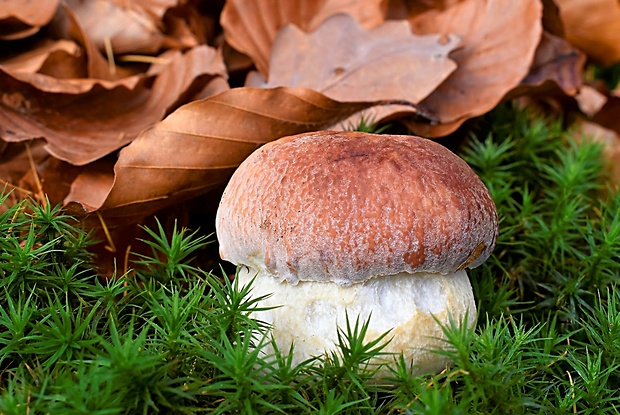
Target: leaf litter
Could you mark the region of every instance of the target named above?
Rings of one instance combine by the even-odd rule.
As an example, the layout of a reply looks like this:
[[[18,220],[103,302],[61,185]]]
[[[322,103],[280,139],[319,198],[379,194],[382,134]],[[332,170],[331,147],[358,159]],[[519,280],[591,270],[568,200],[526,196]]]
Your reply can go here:
[[[204,4],[191,0],[144,0],[128,3],[120,0],[68,1],[33,0],[26,2],[7,1],[0,14],[0,177],[20,198],[43,191],[53,204],[62,203],[85,220],[96,217],[113,226],[138,223],[149,215],[224,185],[238,164],[260,145],[288,134],[327,128],[339,128],[363,120],[394,122],[414,133],[433,138],[465,130],[466,121],[484,114],[503,101],[514,99],[579,113],[584,120],[617,133],[618,85],[604,85],[588,77],[589,65],[599,65],[611,72],[620,59],[617,49],[617,1],[597,0],[586,14],[579,2],[570,0],[454,0],[410,2],[402,0],[229,0]],[[604,98],[600,106],[577,105],[583,88],[593,88]],[[609,151],[610,157],[617,158],[618,151]]]

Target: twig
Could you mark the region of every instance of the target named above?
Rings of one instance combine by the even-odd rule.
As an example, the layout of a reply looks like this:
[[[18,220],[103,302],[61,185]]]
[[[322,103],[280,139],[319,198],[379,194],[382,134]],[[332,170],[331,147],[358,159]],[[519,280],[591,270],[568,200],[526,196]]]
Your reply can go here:
[[[116,248],[108,228],[103,218],[99,212],[100,211],[96,211],[96,213],[99,219],[102,226],[102,228],[107,239],[109,245],[104,248],[112,253],[116,253]]]
[[[114,57],[113,49],[112,45],[111,40],[108,36],[103,39],[110,73],[113,75],[117,74],[116,73],[116,67]]]

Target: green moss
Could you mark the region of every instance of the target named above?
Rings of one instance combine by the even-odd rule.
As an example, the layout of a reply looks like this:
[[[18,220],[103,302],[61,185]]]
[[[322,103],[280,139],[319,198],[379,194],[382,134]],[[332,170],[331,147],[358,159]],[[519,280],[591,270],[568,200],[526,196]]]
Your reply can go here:
[[[261,302],[247,299],[249,287],[240,287],[226,277],[193,267],[191,259],[207,242],[207,238],[177,227],[167,236],[161,226],[147,232],[152,254],[135,258],[136,269],[131,276],[120,276],[115,280],[98,279],[86,250],[91,238],[58,209],[23,202],[0,213],[0,384],[0,414],[268,413],[433,414],[617,413],[620,403],[618,367],[620,363],[620,290],[616,289],[620,268],[620,196],[607,188],[598,145],[586,141],[578,145],[557,124],[505,106],[483,118],[460,152],[488,186],[499,210],[501,231],[495,252],[485,264],[469,273],[480,309],[475,333],[455,324],[444,328],[447,346],[442,352],[452,358],[456,365],[435,376],[411,376],[403,360],[396,359],[386,383],[368,382],[374,371],[365,364],[382,349],[382,341],[364,343],[365,322],[354,320],[340,332],[340,352],[293,365],[286,349],[265,360],[259,350],[270,341],[267,327],[248,316]]]

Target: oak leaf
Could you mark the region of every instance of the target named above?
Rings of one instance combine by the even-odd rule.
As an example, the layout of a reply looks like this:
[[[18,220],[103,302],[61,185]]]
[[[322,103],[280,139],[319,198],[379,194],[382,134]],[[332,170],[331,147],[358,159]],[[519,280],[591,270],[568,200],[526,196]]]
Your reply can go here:
[[[260,86],[270,88],[278,86],[305,87],[320,92],[335,100],[345,101],[359,101],[399,99],[417,103],[426,97],[456,69],[456,65],[447,55],[459,45],[458,37],[450,37],[442,40],[439,35],[418,36],[411,34],[407,21],[390,21],[370,30],[365,30],[350,15],[340,14],[329,18],[312,33],[306,33],[293,25],[287,25],[280,31],[273,45],[268,82]]]
[[[279,30],[288,23],[294,24],[305,31],[311,31],[318,27],[322,21],[333,14],[346,13],[353,15],[365,27],[374,27],[383,21],[382,0],[231,0],[227,0],[221,15],[220,21],[224,30],[226,42],[237,50],[249,56],[263,77],[267,77],[269,70],[269,59],[273,42]]]

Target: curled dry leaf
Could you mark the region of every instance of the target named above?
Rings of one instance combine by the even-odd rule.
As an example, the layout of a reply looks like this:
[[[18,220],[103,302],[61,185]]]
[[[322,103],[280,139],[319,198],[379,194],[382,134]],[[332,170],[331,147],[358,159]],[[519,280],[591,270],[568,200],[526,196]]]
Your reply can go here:
[[[166,65],[158,65],[149,73],[118,81],[105,81],[94,79],[79,79],[63,80],[36,73],[11,72],[0,67],[0,137],[8,141],[18,141],[42,137],[47,141],[47,150],[56,157],[75,165],[83,165],[98,159],[118,149],[131,141],[144,129],[159,121],[171,110],[184,101],[184,97],[198,93],[213,77],[225,77],[225,68],[220,54],[206,46],[199,46],[183,54],[177,51],[169,51],[161,56]]]
[[[620,2],[616,0],[555,0],[559,10],[567,40],[585,52],[590,56],[606,65],[620,61]]]
[[[0,65],[6,70],[12,73],[32,74],[38,73],[57,78],[80,78],[86,76],[81,47],[74,40],[65,39],[55,40],[45,39],[31,49],[7,59],[0,61]]]
[[[512,96],[535,92],[540,93],[559,88],[565,95],[572,96],[578,92],[582,84],[584,66],[586,61],[586,56],[563,39],[544,31],[540,44],[537,49],[534,60],[528,74],[521,82],[519,86],[511,91]]]
[[[134,53],[154,53],[159,50],[164,40],[164,35],[162,31],[162,19],[165,11],[176,5],[179,0],[142,0],[129,2],[120,0],[66,0],[68,5],[75,13],[88,36],[100,50],[105,50],[105,43],[109,41],[115,54]]]
[[[542,6],[539,0],[468,0],[442,11],[433,10],[416,16],[410,21],[414,33],[423,34],[437,33],[444,34],[456,34],[462,37],[462,47],[449,56],[456,61],[458,68],[428,97],[420,103],[420,110],[440,120],[443,125],[433,132],[433,126],[429,126],[427,133],[433,135],[445,134],[456,129],[466,119],[483,114],[497,105],[507,92],[518,85],[528,73],[538,44],[542,34]],[[422,133],[419,128],[414,126],[417,133]]]
[[[417,103],[427,96],[457,68],[455,64],[447,55],[458,46],[459,40],[455,37],[441,39],[439,35],[419,36],[411,34],[407,21],[395,21],[387,22],[371,30],[364,30],[352,16],[340,14],[329,18],[313,33],[305,33],[293,25],[287,25],[279,33],[274,43],[270,64],[271,69],[266,87],[287,86],[308,88],[320,92],[333,99],[341,101],[402,100]]]
[[[383,22],[382,4],[383,0],[363,0],[359,1],[347,0],[228,0],[222,12],[220,22],[223,27],[227,43],[239,51],[249,56],[262,76],[266,78],[269,72],[269,59],[273,42],[280,28],[289,23],[294,24],[305,31],[310,31],[318,27],[322,21],[333,14],[342,13],[347,13],[353,16],[365,27],[373,27]]]
[[[185,199],[193,197],[225,184],[236,167],[252,152],[265,143],[284,136],[324,128],[358,111],[384,102],[354,102],[344,103],[332,100],[317,92],[308,89],[294,88],[261,89],[257,88],[235,88],[201,101],[196,101],[183,106],[152,128],[145,131],[121,152],[114,169],[114,181],[111,187],[105,188],[105,178],[79,176],[66,200],[73,212],[100,212],[109,224],[132,223],[162,208]]]
[[[38,32],[40,28],[50,22],[54,16],[61,0],[3,0],[0,4],[0,40],[9,40],[20,39],[34,34]]]

